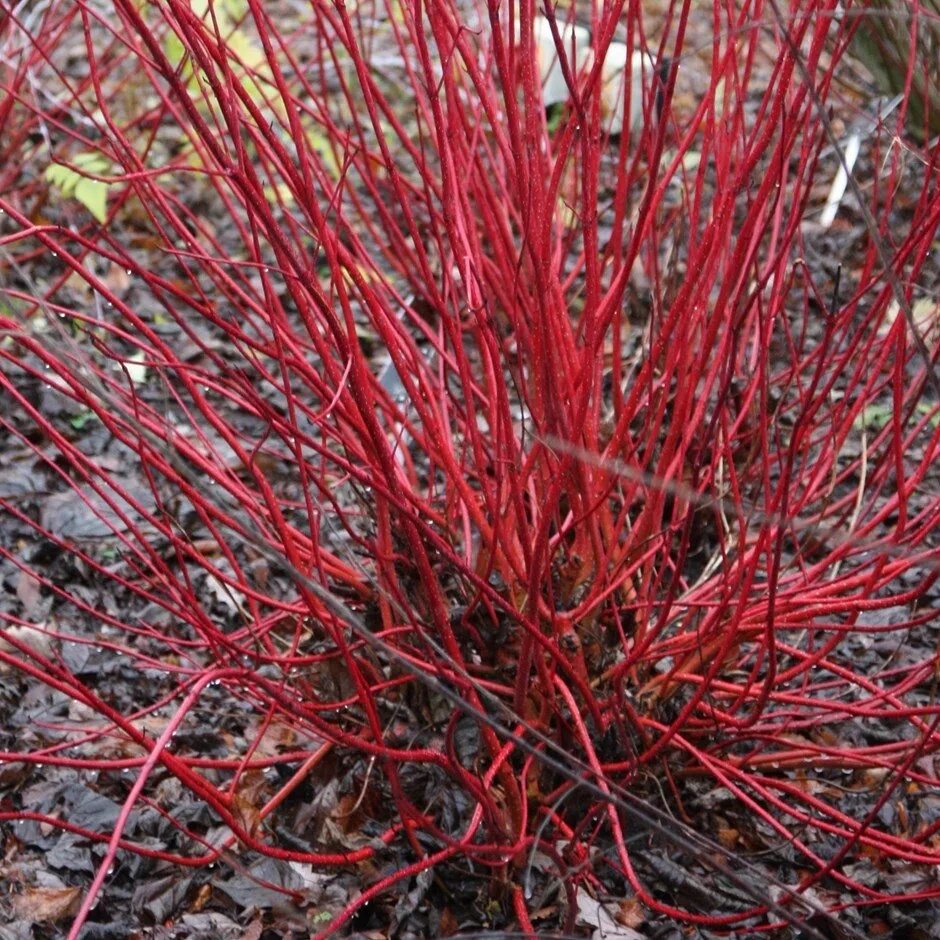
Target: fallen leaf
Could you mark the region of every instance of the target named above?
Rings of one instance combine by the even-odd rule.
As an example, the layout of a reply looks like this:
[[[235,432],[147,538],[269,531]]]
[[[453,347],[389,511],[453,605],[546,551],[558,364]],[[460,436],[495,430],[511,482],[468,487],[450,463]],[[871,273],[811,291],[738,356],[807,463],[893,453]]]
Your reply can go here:
[[[931,340],[940,328],[940,304],[932,297],[920,297],[912,303],[910,308],[913,323],[918,332],[925,341]],[[879,335],[884,336],[888,334],[899,316],[905,318],[900,306],[895,299],[888,308],[879,330]]]
[[[135,889],[132,901],[132,910],[138,914],[146,913],[153,924],[160,924],[177,913],[184,901],[193,881],[192,877],[181,877],[175,873],[152,881],[146,881]]]
[[[124,368],[133,385],[137,386],[143,384],[146,380],[148,371],[147,360],[143,351],[138,351],[137,353],[126,360],[124,364]]]
[[[212,896],[212,888],[210,884],[206,883],[201,886],[197,892],[190,907],[190,913],[199,913],[205,908]]]
[[[107,273],[104,277],[104,280],[111,292],[119,297],[124,295],[130,286],[131,280],[130,271],[122,266],[117,264],[112,263]]]
[[[643,940],[643,935],[626,925],[618,923],[606,905],[592,897],[582,888],[578,890],[577,901],[578,909],[577,924],[593,928],[592,940]]]
[[[285,722],[273,720],[265,729],[255,747],[255,756],[263,758],[273,757],[296,746],[298,736],[297,731]]]
[[[124,484],[125,497],[114,488],[106,489],[107,499],[89,486],[83,486],[76,483],[73,487],[48,497],[43,503],[41,523],[44,529],[54,536],[77,540],[109,537],[127,530],[130,525],[138,524],[142,516],[129,500],[135,500],[148,512],[154,505],[154,496],[148,489],[136,484]]]
[[[30,888],[15,896],[12,901],[14,912],[18,918],[34,923],[50,923],[58,921],[77,912],[81,891],[78,887],[40,888]]]
[[[39,619],[42,599],[42,584],[28,569],[21,569],[17,578],[16,587],[16,594],[29,618],[34,620]]]
[[[53,637],[46,632],[42,626],[20,625],[0,630],[0,649],[6,652],[18,651],[16,643],[24,645],[42,657],[49,657],[53,649]]]
[[[619,905],[616,916],[616,920],[625,927],[634,928],[638,927],[645,923],[647,919],[647,913],[645,908],[638,898],[635,897],[622,900]]]
[[[207,574],[205,580],[205,586],[208,592],[228,613],[233,615],[244,610],[244,595],[227,584],[219,578],[212,574]]]
[[[253,836],[256,832],[261,821],[260,811],[266,800],[268,785],[263,773],[255,770],[245,772],[239,780],[239,784],[232,801],[232,807],[236,819],[244,830]]]
[[[255,918],[244,930],[239,940],[259,940],[262,933],[262,920]]]
[[[208,936],[218,940],[236,940],[242,935],[242,928],[234,921],[219,912],[205,912],[194,914],[184,914],[181,919],[181,924],[190,931],[186,936]]]
[[[441,914],[439,926],[439,932],[442,937],[448,937],[456,934],[459,929],[460,924],[456,917],[449,907],[445,907]]]

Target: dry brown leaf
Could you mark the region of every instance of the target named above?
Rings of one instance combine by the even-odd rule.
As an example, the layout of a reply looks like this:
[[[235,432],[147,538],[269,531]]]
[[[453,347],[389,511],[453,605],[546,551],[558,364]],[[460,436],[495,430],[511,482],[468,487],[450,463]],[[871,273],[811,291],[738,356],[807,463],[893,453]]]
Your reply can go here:
[[[18,918],[32,923],[50,923],[58,921],[77,912],[81,893],[80,889],[76,887],[53,888],[49,887],[28,888],[14,897],[12,902],[14,911]]]
[[[727,849],[732,850],[736,848],[740,835],[737,829],[730,827],[724,827],[719,829],[717,834],[719,843]]]
[[[112,263],[108,271],[104,276],[104,280],[110,291],[119,297],[123,297],[129,288],[131,283],[131,276],[130,272],[121,266]]]
[[[202,911],[209,902],[212,896],[212,886],[207,883],[201,886],[197,892],[195,897],[189,909],[189,913],[198,913]]]
[[[622,900],[619,904],[615,919],[621,924],[627,927],[634,928],[640,927],[647,919],[647,915],[646,910],[642,903],[635,897]]]
[[[269,724],[258,742],[253,755],[259,758],[267,758],[276,756],[296,746],[298,738],[297,731],[285,722],[275,720]]]
[[[457,933],[460,925],[458,920],[449,907],[445,907],[441,915],[439,927],[439,932],[442,937],[448,937]]]
[[[239,780],[238,788],[232,800],[232,808],[236,819],[245,831],[252,835],[256,833],[261,820],[261,810],[266,800],[268,785],[262,772],[255,770],[251,770],[244,773]]]

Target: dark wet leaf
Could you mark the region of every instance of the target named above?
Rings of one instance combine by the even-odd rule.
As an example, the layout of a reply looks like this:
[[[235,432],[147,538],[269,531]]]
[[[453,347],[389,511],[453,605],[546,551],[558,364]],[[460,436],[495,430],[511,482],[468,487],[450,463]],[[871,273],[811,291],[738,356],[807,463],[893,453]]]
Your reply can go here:
[[[126,924],[116,923],[104,923],[90,922],[85,924],[79,936],[79,940],[128,940],[128,932]]]
[[[18,459],[7,462],[0,458],[0,498],[7,499],[33,495],[42,491],[37,474],[33,471],[32,458],[24,459]]]
[[[4,925],[0,924],[0,940],[33,940],[33,934],[32,925],[27,921],[19,921]]]
[[[79,643],[67,641],[62,644],[61,653],[62,658],[65,664],[73,674],[77,676],[82,674],[86,669],[93,651],[93,647],[86,643]]]
[[[80,487],[54,494],[44,501],[41,520],[43,527],[52,535],[69,540],[104,538],[125,531],[129,525],[140,521],[141,517],[135,508],[123,497],[113,492],[106,492],[107,499],[89,487]],[[141,486],[125,485],[128,497],[139,502],[145,509],[152,509],[154,501],[152,494]]]
[[[419,873],[414,879],[414,887],[402,895],[396,903],[391,919],[390,932],[395,933],[400,925],[412,914],[424,900],[433,880],[433,871],[429,869]]]
[[[131,907],[135,913],[142,914],[152,923],[159,924],[174,915],[184,901],[193,881],[193,877],[181,877],[176,873],[139,885],[134,891]]]
[[[261,859],[252,865],[245,874],[236,873],[224,881],[215,881],[214,886],[227,895],[241,908],[261,910],[280,910],[288,906],[293,907],[293,903],[287,894],[258,882],[264,882],[293,891],[300,891],[303,886],[302,880],[287,863],[272,859]]]
[[[63,871],[77,873],[82,872],[92,874],[95,868],[90,847],[86,841],[71,833],[65,833],[45,855],[46,863],[52,868]]]
[[[359,894],[359,883],[357,877],[350,873],[343,873],[318,871],[308,864],[293,862],[289,863],[293,873],[302,885],[301,892],[307,902],[317,907],[320,911],[332,914],[337,912]]]
[[[72,823],[97,832],[109,832],[113,827],[120,812],[118,804],[80,784],[67,785],[62,795],[68,809],[66,816]],[[132,813],[128,825],[128,830],[136,824],[136,813]]]
[[[185,931],[170,936],[188,940],[234,940],[241,937],[242,927],[238,924],[221,914],[213,912],[207,913],[189,914],[182,916],[182,923]]]

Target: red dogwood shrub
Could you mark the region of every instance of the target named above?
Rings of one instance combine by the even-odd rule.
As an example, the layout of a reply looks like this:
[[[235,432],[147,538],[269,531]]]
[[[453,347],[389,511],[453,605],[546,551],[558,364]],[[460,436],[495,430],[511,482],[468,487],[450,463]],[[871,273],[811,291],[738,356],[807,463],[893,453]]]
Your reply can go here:
[[[928,794],[937,787],[937,614],[937,285],[928,263],[940,218],[937,147],[905,136],[903,108],[872,125],[841,216],[830,230],[817,224],[846,127],[868,104],[838,80],[858,4],[811,0],[699,4],[666,0],[652,13],[636,0],[567,13],[523,3],[53,0],[38,6],[3,4],[0,118],[0,352],[3,668],[48,695],[48,718],[25,725],[11,702],[1,760],[26,776],[65,770],[120,797],[120,813],[96,827],[7,791],[0,819],[57,827],[106,846],[71,933],[77,936],[119,852],[192,869],[251,855],[354,874],[360,887],[315,927],[326,936],[381,900],[380,927],[423,871],[482,872],[501,926],[574,928],[586,893],[629,892],[649,910],[684,922],[765,931],[841,907],[937,897],[938,830]],[[547,66],[530,27],[539,14],[553,40],[568,98],[546,109],[540,82]],[[645,63],[613,99],[627,119],[612,124],[606,58],[614,43],[621,61]],[[705,866],[728,892],[695,893],[681,870]],[[580,13],[592,53],[573,57],[564,38]],[[536,903],[556,878],[566,891],[559,914]],[[181,792],[205,809],[209,824],[177,810]],[[744,858],[776,846],[782,869]],[[310,905],[309,885],[279,887]]]

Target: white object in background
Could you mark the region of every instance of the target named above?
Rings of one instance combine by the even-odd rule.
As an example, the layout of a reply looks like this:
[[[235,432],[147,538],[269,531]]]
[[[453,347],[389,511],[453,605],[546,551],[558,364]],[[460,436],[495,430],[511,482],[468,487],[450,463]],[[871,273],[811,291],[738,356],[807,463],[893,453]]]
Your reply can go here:
[[[855,128],[846,140],[843,155],[820,218],[820,225],[824,228],[829,228],[833,224],[848,186],[850,178],[859,154],[862,139],[873,134],[898,106],[904,98],[902,93],[887,101],[878,101],[877,106],[877,115],[863,126]]]
[[[534,37],[543,93],[543,103],[546,107],[569,100],[570,95],[568,86],[565,79],[549,21],[544,16],[536,16],[534,23]],[[571,24],[556,22],[557,27],[572,78],[583,68],[590,64],[592,52],[590,46],[591,37],[588,29]]]
[[[852,171],[860,151],[861,137],[859,133],[854,133],[848,138],[843,155],[844,164],[841,160],[820,218],[820,223],[823,228],[829,228],[833,223],[839,209],[848,185],[849,175]]]
[[[643,101],[644,73],[648,82],[653,73],[652,62],[649,56],[638,50],[629,55],[626,44],[612,41],[609,46],[601,68],[601,91],[600,106],[602,125],[609,134],[621,134],[624,130],[624,113],[628,71],[630,76],[630,109],[627,129],[632,132],[641,124],[643,117]]]

